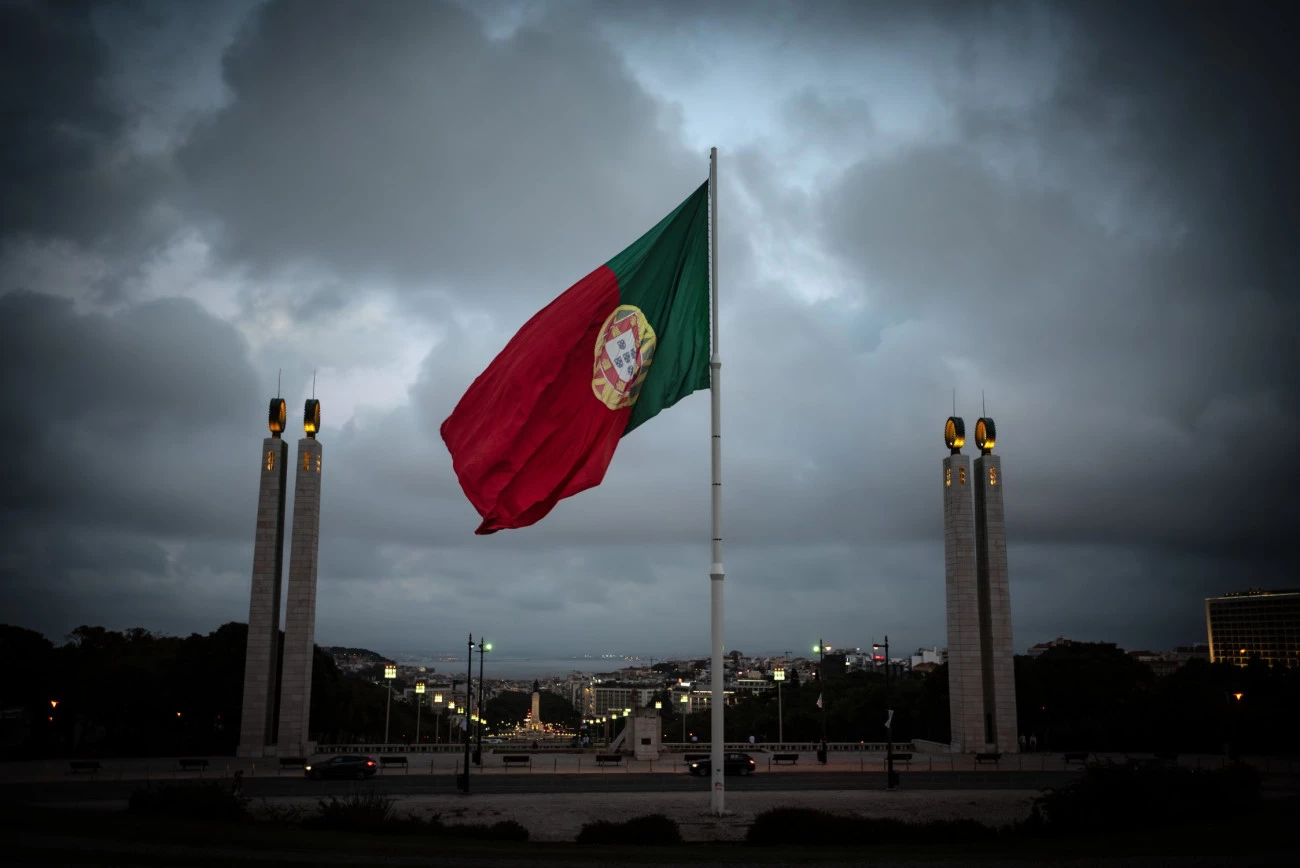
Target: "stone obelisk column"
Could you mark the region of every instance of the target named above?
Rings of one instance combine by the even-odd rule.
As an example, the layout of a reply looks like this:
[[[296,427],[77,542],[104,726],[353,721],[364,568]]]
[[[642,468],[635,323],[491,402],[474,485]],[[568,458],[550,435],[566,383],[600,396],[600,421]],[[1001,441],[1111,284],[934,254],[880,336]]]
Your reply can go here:
[[[531,697],[532,706],[531,727],[534,730],[542,730],[543,726],[540,714],[540,683],[535,679],[533,690]]]
[[[298,450],[291,544],[278,741],[279,756],[311,756],[315,747],[309,740],[309,730],[316,602],[320,507],[322,447],[315,438],[320,426],[320,405],[316,399],[306,401],[304,416],[305,437],[298,442]]]
[[[963,419],[950,416],[945,425],[945,441],[951,453],[943,462],[944,530],[951,748],[955,752],[978,752],[984,747],[983,694],[978,586],[969,458],[961,453],[965,435]]]
[[[240,735],[237,755],[241,757],[262,757],[272,740],[274,723],[283,555],[286,477],[288,449],[281,437],[286,421],[285,400],[277,398],[271,401],[268,418],[271,436],[264,440],[259,460],[261,471],[253,560]]]
[[[991,749],[1007,752],[1018,751],[1018,739],[1014,663],[1004,513],[1003,487],[1000,458],[992,453],[997,438],[993,419],[985,417],[978,420],[976,428],[976,444],[982,453],[974,462],[976,553],[980,600],[984,707],[988,740]]]

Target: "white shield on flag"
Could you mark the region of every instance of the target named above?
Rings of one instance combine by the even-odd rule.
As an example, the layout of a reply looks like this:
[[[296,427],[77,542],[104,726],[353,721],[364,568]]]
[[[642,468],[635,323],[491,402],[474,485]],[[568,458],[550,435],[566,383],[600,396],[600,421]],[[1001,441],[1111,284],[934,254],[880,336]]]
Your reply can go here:
[[[640,366],[637,337],[632,327],[628,329],[610,337],[604,345],[604,350],[620,380],[625,383],[630,382],[634,379]]]

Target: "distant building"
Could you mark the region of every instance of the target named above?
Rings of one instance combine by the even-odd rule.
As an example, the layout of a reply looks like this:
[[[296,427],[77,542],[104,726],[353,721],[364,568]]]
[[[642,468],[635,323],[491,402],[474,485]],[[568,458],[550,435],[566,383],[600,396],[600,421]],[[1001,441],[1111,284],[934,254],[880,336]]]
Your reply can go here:
[[[1171,674],[1193,659],[1202,659],[1209,660],[1208,645],[1179,646],[1171,651],[1131,651],[1127,652],[1130,657],[1146,665],[1158,676],[1165,676]]]
[[[1048,642],[1035,644],[1028,649],[1028,656],[1036,658],[1051,648],[1080,644],[1081,645],[1097,645],[1114,648],[1118,646],[1114,643],[1084,642],[1073,640],[1063,637],[1059,637],[1056,639]]]
[[[1300,589],[1278,590],[1257,590],[1253,589],[1205,599],[1210,658],[1212,662],[1225,662],[1244,667],[1252,657],[1258,657],[1265,663],[1286,666],[1300,665]]]
[[[911,667],[913,671],[929,671],[946,662],[947,658],[947,649],[940,650],[937,646],[931,649],[919,648],[911,656]],[[927,667],[924,669],[917,668],[923,666]]]
[[[735,693],[744,696],[758,695],[776,690],[775,682],[764,678],[754,678],[742,677],[736,679],[731,685]]]

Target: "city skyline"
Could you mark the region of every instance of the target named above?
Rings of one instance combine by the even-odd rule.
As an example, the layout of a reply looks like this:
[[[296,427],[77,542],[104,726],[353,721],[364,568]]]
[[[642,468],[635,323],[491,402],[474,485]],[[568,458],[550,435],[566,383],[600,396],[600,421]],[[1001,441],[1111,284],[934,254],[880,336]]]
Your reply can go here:
[[[807,648],[820,638],[882,639],[905,650],[945,645],[943,515],[937,490],[946,416],[998,419],[1015,651],[1061,636],[1156,650],[1205,641],[1205,598],[1291,583],[1296,505],[1275,477],[1276,436],[1300,416],[1292,359],[1296,133],[1284,121],[1290,79],[1270,68],[1278,29],[1263,15],[1167,16],[1157,4],[731,4],[440,2],[389,4],[235,2],[185,10],[149,1],[131,4],[6,4],[0,14],[15,49],[1,60],[14,140],[0,172],[6,210],[0,222],[0,401],[13,410],[0,421],[0,619],[60,640],[79,624],[184,635],[247,619],[259,479],[253,469],[269,399],[279,393],[294,416],[317,382],[329,476],[321,509],[316,642],[331,645],[456,648],[468,632],[536,657],[619,647],[708,648],[709,398],[696,393],[621,444],[603,485],[564,501],[540,525],[481,539],[436,429],[475,377],[530,315],[665,214],[705,179],[709,146],[718,146],[727,607],[725,648]]]

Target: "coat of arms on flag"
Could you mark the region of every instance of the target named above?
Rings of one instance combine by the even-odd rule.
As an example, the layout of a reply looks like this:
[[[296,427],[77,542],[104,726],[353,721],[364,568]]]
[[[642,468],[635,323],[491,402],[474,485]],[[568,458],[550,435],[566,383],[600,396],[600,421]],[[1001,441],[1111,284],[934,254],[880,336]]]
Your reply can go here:
[[[620,305],[610,314],[596,341],[592,387],[595,394],[609,408],[615,410],[635,403],[653,358],[656,338],[653,328],[638,307],[631,305]]]

